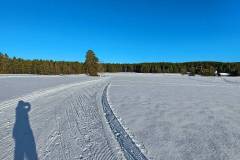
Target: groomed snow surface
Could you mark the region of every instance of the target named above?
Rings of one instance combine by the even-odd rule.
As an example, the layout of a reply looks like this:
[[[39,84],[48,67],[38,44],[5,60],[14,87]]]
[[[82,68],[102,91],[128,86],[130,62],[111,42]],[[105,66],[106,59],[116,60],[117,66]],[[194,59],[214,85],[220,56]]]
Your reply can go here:
[[[240,160],[240,154],[240,79],[228,77],[203,77],[197,76],[193,77],[171,74],[152,74],[119,73],[115,74],[106,74],[102,77],[90,77],[82,75],[58,76],[6,75],[0,75],[0,159],[23,159],[23,157],[30,159],[43,159],[47,160],[64,159],[68,160],[81,159],[105,160],[112,159],[134,159],[179,160]]]
[[[117,142],[114,138],[110,129],[104,118],[100,102],[102,91],[108,82],[108,78],[92,78],[84,76],[78,76],[74,77],[64,76],[65,80],[58,84],[59,80],[58,77],[62,80],[62,77],[56,76],[46,78],[45,76],[41,77],[28,76],[26,77],[10,77],[0,79],[1,83],[1,95],[15,93],[6,88],[2,91],[2,87],[8,78],[14,82],[18,92],[22,91],[23,96],[19,96],[12,99],[6,99],[0,103],[0,160],[11,159],[21,160],[26,159],[33,160],[37,159],[54,160],[62,159],[66,160],[83,159],[96,159],[108,160],[123,159],[122,154]],[[52,84],[46,88],[38,90],[38,85],[35,81],[40,81],[39,86],[43,85],[43,78],[46,84],[50,81]],[[37,88],[37,90],[27,94],[25,91],[33,87]],[[20,85],[26,82],[25,88]],[[71,82],[73,77],[74,82]],[[56,83],[51,82],[56,80]]]

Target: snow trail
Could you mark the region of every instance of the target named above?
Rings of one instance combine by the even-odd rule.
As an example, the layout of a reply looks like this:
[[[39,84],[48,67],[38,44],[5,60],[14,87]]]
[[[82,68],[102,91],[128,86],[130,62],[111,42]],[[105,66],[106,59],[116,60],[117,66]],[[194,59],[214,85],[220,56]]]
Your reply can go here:
[[[53,93],[59,92],[72,87],[76,87],[86,85],[91,85],[91,84],[102,80],[90,80],[88,81],[75,83],[69,84],[63,84],[58,86],[52,87],[46,89],[42,89],[37,91],[31,92],[33,93],[28,94],[12,99],[4,101],[0,103],[0,112],[3,109],[13,105],[14,104],[20,100],[29,101],[31,101],[41,96],[45,96],[51,94],[55,94]]]
[[[0,103],[0,159],[5,160],[17,158],[13,155],[16,150],[16,143],[12,137],[13,126],[17,124],[15,120],[15,110],[17,103],[21,100],[28,102],[31,106],[31,111],[27,114],[28,118],[29,127],[32,131],[33,141],[36,141],[36,146],[38,159],[51,160],[56,159],[75,160],[73,159],[104,160],[114,160],[123,159],[123,157],[118,153],[117,144],[113,138],[112,134],[103,123],[103,113],[99,109],[98,94],[101,89],[102,91],[107,82],[107,78],[102,78],[102,79],[64,85],[60,86],[33,92],[33,93],[17,98]],[[32,143],[29,139],[26,143]],[[23,142],[28,139],[23,138]]]
[[[115,137],[119,143],[124,153],[126,159],[129,160],[147,160],[147,158],[145,156],[130,137],[124,129],[114,114],[109,105],[107,98],[107,90],[109,85],[107,85],[104,90],[103,92],[102,99],[103,110],[104,110],[106,118]]]

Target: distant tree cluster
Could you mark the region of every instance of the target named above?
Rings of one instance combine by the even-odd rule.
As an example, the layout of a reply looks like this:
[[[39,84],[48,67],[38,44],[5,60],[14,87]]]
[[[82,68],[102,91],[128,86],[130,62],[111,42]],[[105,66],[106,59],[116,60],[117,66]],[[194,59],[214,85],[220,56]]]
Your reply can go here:
[[[228,73],[233,76],[240,76],[240,62],[233,63],[211,62],[196,62],[174,63],[149,63],[127,64],[112,64],[110,63],[100,64],[98,59],[93,51],[89,50],[86,55],[86,59],[84,63],[76,62],[55,61],[49,60],[26,60],[15,57],[11,58],[6,54],[0,53],[0,74],[53,74],[78,74],[85,73],[92,76],[97,76],[99,72],[126,72],[149,73],[180,73],[185,74],[190,73],[193,75],[198,74],[200,75],[211,76],[215,75],[215,71],[221,72]]]
[[[195,62],[175,63],[165,63],[161,62],[163,63],[149,63],[129,64],[103,64],[104,71],[107,72],[127,72],[148,73],[180,73],[185,74],[190,73],[193,75],[197,74],[200,75],[209,76],[213,76],[215,75],[215,71],[226,73],[228,73],[233,76],[240,76],[240,64],[239,62],[233,63],[211,62]]]

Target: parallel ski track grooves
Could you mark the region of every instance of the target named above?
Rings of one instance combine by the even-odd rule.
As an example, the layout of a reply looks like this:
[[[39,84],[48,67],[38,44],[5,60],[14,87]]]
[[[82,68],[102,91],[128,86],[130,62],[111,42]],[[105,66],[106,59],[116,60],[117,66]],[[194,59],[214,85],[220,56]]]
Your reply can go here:
[[[83,89],[84,95],[74,96],[70,95],[64,104],[69,105],[63,113],[56,115],[56,120],[58,131],[61,134],[57,137],[60,144],[60,153],[64,159],[69,160],[73,159],[94,160],[113,160],[118,159],[111,148],[109,144],[107,143],[105,135],[100,135],[104,129],[100,126],[102,121],[99,117],[99,113],[96,104],[95,98],[95,94],[92,95],[87,89]],[[80,142],[75,150],[79,152],[73,152],[74,143],[78,141]],[[75,139],[75,141],[72,145],[66,140],[71,139]],[[47,150],[55,150],[54,146],[46,147],[51,148]],[[66,115],[66,119],[58,119],[57,117],[65,117]],[[50,158],[49,159],[56,157]]]
[[[124,155],[127,160],[147,160],[147,158],[146,157],[136,145],[135,143],[130,137],[124,129],[114,114],[108,102],[107,97],[107,91],[109,84],[105,87],[102,97],[102,102],[103,110],[105,114],[107,120],[114,135],[120,146],[123,151]]]
[[[35,96],[24,96],[0,103],[0,112],[4,112],[11,111],[11,117],[14,117],[14,109],[17,103],[18,99],[23,99],[27,101],[34,101],[34,109],[31,110],[32,115],[36,115],[31,120],[35,119],[34,122],[43,118],[50,118],[45,120],[52,124],[48,129],[47,122],[40,125],[40,129],[46,126],[47,133],[42,130],[35,135],[36,142],[40,147],[38,151],[39,159],[49,160],[54,159],[61,159],[70,160],[74,159],[91,160],[117,160],[123,158],[118,155],[117,148],[116,150],[111,142],[109,136],[102,121],[102,112],[99,111],[98,100],[98,90],[107,84],[104,80],[95,80],[90,82],[73,84],[62,87],[60,89],[56,87],[48,89],[43,92],[36,92]],[[11,139],[12,126],[15,120],[9,119],[10,116],[3,119],[0,126],[5,126],[0,131],[0,160],[14,159],[14,145],[12,137]],[[38,98],[45,99],[47,95],[52,96],[43,103],[34,100]],[[55,92],[62,99],[53,98]],[[37,139],[42,136],[45,139]],[[50,107],[41,107],[41,105],[48,106]],[[49,114],[45,115],[47,110]],[[44,135],[40,132],[46,133]],[[56,100],[57,102],[51,101]]]

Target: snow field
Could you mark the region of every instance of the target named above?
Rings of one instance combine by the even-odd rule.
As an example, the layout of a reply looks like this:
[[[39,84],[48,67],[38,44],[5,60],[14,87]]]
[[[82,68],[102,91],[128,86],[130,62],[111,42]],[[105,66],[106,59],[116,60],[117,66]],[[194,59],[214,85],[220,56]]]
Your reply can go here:
[[[154,159],[161,159],[170,160],[174,159],[185,160],[217,160],[221,159],[232,160],[236,160],[240,159],[240,110],[239,106],[240,102],[240,79],[237,77],[202,77],[198,76],[192,77],[179,75],[159,74],[112,74],[111,85],[109,88],[109,101],[115,115],[122,118],[124,126],[129,128],[130,132],[134,133],[134,139],[143,144],[148,152],[147,157]]]

